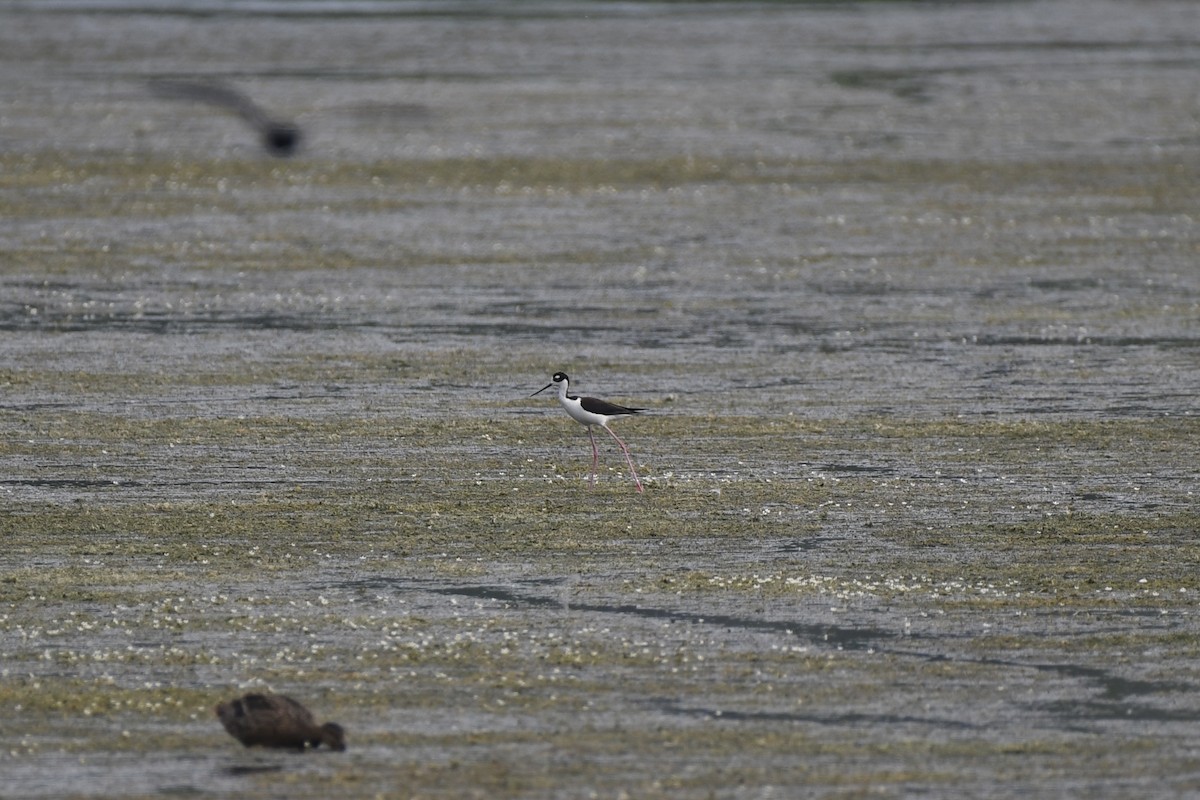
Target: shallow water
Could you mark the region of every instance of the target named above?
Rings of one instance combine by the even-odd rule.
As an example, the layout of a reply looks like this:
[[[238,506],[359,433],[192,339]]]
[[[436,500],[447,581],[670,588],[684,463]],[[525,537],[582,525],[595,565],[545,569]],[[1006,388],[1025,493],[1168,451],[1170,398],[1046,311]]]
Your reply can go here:
[[[1196,457],[1200,348],[1195,90],[1200,12],[1191,4],[1045,3],[694,4],[0,4],[0,495],[4,552],[0,557],[0,698],[12,713],[4,796],[722,796],[1181,796],[1197,787]],[[210,714],[215,702],[262,685],[297,696],[350,730],[350,751],[306,757],[241,750]],[[561,368],[579,389],[651,409],[620,425],[648,489],[635,495],[621,454],[604,441],[598,487],[587,488],[587,438],[548,398],[528,396]],[[304,130],[300,153],[275,159],[235,115],[149,91],[158,80],[222,79]]]

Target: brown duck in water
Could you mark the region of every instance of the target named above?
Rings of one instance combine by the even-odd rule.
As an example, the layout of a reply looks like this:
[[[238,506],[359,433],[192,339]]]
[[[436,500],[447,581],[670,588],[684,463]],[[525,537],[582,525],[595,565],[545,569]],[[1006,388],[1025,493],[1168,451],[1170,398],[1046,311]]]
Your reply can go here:
[[[344,729],[340,725],[330,722],[318,726],[310,712],[298,702],[284,695],[251,693],[216,706],[214,711],[226,730],[246,747],[257,746],[281,748],[303,749],[323,744],[335,751],[346,750]]]

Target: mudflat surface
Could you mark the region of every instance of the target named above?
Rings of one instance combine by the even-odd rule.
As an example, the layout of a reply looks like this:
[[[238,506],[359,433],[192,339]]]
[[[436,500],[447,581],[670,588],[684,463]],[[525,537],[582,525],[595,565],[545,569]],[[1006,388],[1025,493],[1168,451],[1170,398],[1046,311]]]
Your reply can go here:
[[[3,796],[18,797],[1173,797],[1200,791],[1200,551],[1195,497],[1200,451],[1200,158],[1195,79],[1200,62],[1200,8],[1191,3],[1046,2],[977,4],[312,3],[0,3],[0,707],[4,707]],[[346,754],[243,751],[211,714],[216,702],[263,687],[290,694],[349,730]],[[600,480],[590,489],[588,436],[539,388],[561,369],[579,390],[650,410],[618,425],[647,487],[637,495],[620,452],[602,431]],[[304,133],[295,156],[272,157],[244,118],[162,87],[197,81],[231,86]]]

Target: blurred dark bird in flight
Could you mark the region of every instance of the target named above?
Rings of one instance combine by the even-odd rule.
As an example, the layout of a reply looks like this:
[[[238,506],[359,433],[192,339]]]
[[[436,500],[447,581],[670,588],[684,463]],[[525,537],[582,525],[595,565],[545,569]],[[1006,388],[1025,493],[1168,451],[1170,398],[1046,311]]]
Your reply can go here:
[[[222,83],[213,81],[158,80],[150,83],[150,90],[160,97],[198,101],[236,114],[254,128],[268,152],[275,156],[284,157],[292,155],[298,147],[302,138],[302,132],[296,124],[274,118],[244,94]]]

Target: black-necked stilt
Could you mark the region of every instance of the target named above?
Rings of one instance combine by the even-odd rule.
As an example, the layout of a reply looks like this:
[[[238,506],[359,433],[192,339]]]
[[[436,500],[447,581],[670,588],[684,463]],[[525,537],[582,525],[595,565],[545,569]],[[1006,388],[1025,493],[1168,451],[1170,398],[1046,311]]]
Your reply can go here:
[[[593,450],[593,463],[590,483],[594,486],[598,461],[598,451],[591,428],[597,425],[605,429],[619,445],[624,453],[639,494],[644,490],[639,479],[627,446],[609,427],[610,421],[625,416],[632,416],[646,409],[620,406],[597,398],[576,396],[569,393],[569,378],[564,372],[555,372],[550,383],[530,396],[534,396],[552,387],[557,387],[559,402],[572,418],[586,427]]]

